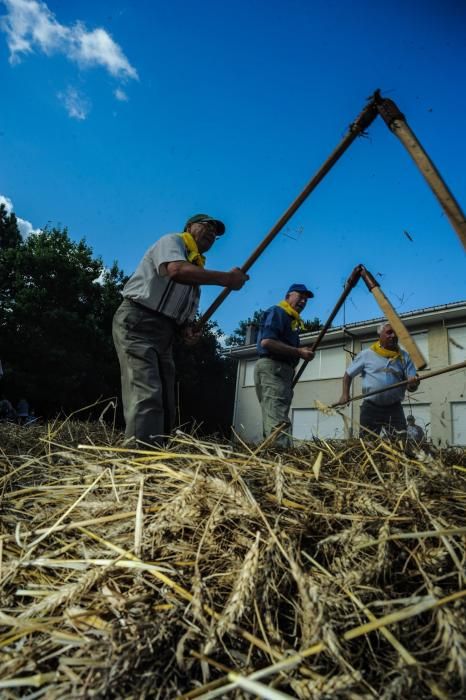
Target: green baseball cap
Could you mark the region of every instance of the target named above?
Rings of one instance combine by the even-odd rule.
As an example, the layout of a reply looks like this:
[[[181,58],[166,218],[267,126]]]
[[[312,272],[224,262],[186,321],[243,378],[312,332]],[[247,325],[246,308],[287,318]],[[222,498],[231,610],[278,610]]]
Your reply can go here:
[[[217,235],[223,235],[225,232],[225,226],[223,222],[210,216],[206,214],[196,214],[187,220],[184,227],[184,231],[186,231],[189,225],[194,223],[213,222],[216,224],[217,231]]]

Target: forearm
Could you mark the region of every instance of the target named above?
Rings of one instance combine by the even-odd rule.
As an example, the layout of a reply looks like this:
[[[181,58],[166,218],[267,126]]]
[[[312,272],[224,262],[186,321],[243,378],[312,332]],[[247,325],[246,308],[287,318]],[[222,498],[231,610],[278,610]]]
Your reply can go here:
[[[174,262],[167,264],[167,273],[171,280],[183,284],[216,285],[225,287],[229,285],[231,278],[230,272],[208,270],[188,262]]]
[[[279,340],[271,339],[266,338],[261,341],[261,346],[269,352],[274,354],[281,355],[288,357],[299,358],[300,356],[299,348],[291,346]]]
[[[342,395],[345,396],[349,396],[351,386],[352,382],[352,377],[345,372],[342,383]]]

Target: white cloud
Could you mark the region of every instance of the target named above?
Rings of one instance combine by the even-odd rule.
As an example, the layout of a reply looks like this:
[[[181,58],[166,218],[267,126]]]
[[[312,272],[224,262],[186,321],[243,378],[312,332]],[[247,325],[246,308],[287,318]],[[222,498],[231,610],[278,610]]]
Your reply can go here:
[[[20,233],[23,238],[27,238],[30,234],[37,234],[41,232],[41,228],[33,228],[33,226],[30,222],[19,217],[17,217],[17,223]],[[6,209],[7,214],[11,214],[14,210],[13,202],[10,198],[0,194],[0,204],[4,204]]]
[[[24,239],[31,235],[38,234],[42,231],[40,228],[34,228],[30,222],[19,217],[17,217],[17,222],[20,233],[23,238]]]
[[[43,3],[35,0],[3,0],[8,12],[1,20],[1,28],[7,33],[7,41],[10,52],[10,62],[19,62],[21,54],[31,52],[35,44],[43,51],[48,54],[63,47],[66,41],[65,37],[67,32],[66,28],[57,23],[53,15]]]
[[[104,285],[107,276],[110,271],[109,267],[103,266],[99,275],[94,281],[95,284]]]
[[[114,94],[117,100],[122,101],[128,101],[128,98],[126,94],[121,88],[117,88],[114,92]]]
[[[137,71],[133,68],[119,46],[113,40],[109,34],[103,29],[99,28],[88,32],[82,23],[77,23],[71,30],[71,38],[70,43],[71,55],[79,64],[87,66],[100,65],[107,69],[112,76],[119,78],[127,78],[138,79]]]
[[[217,335],[217,339],[223,351],[223,349],[228,349],[227,342],[229,335],[224,333],[220,333]]]
[[[114,77],[121,79],[138,79],[137,71],[130,63],[120,47],[105,29],[99,28],[89,31],[81,21],[69,26],[60,24],[44,2],[40,0],[2,0],[7,9],[7,14],[0,19],[0,28],[6,33],[11,63],[19,62],[23,54],[27,54],[37,49],[48,55],[55,53],[62,53],[83,67],[102,66]]]
[[[5,207],[6,211],[9,216],[13,210],[13,203],[11,199],[3,195],[0,195],[0,206],[2,203]]]
[[[79,120],[85,120],[90,110],[90,102],[85,96],[78,92],[76,88],[69,86],[65,92],[58,93],[58,97],[65,107],[70,117]]]

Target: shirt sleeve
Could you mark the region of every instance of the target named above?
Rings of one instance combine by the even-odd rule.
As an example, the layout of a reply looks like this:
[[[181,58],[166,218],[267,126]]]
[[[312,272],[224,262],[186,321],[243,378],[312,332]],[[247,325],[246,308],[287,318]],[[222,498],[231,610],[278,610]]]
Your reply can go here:
[[[346,370],[346,374],[353,378],[358,375],[363,373],[365,364],[365,351],[361,351],[355,358],[351,363]]]
[[[404,367],[405,372],[407,378],[416,376],[417,371],[408,353],[404,352],[403,351]]]
[[[269,309],[264,315],[262,327],[261,339],[271,339],[280,341],[282,338],[284,327],[282,315],[277,307],[275,306]]]
[[[170,262],[186,261],[186,248],[183,240],[178,234],[168,234],[160,239],[148,252],[153,265],[158,274],[162,277],[167,275],[166,265]]]

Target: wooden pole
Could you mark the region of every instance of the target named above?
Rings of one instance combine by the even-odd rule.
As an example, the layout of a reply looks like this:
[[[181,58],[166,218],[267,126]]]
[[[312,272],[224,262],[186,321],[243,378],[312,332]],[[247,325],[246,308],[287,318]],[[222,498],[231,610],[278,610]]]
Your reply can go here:
[[[359,280],[361,275],[361,265],[356,266],[346,282],[342,293],[326,322],[320,331],[318,336],[311,346],[312,351],[316,350],[339,310],[343,304],[347,297]],[[292,386],[294,387],[301,377],[309,361],[303,361],[299,369],[295,375]]]
[[[317,186],[358,136],[368,128],[378,114],[374,101],[371,100],[356,119],[350,126],[347,133],[343,139],[293,202],[241,267],[242,272],[247,273],[252,266],[305,200]],[[220,306],[230,293],[230,289],[224,288],[200,319],[199,325],[205,324]]]
[[[450,222],[460,239],[464,248],[466,249],[466,220],[465,215],[434,164],[413,132],[408,125],[404,116],[393,101],[382,97],[377,92],[374,97],[378,111],[392,132],[400,141],[409,153],[445,212]]]
[[[417,369],[422,369],[428,364],[406,327],[381,289],[379,284],[368,270],[361,265],[361,275],[368,288],[375,298],[379,306],[393,329],[396,333],[401,344],[405,347]]]
[[[354,401],[367,398],[367,397],[385,392],[389,390],[407,385],[408,380],[403,380],[378,390],[374,390],[366,393],[357,395],[349,399],[349,401],[343,404],[336,402],[327,407],[331,409],[335,408],[339,406],[344,406]],[[421,381],[446,373],[466,368],[466,361],[426,373],[418,378]]]

